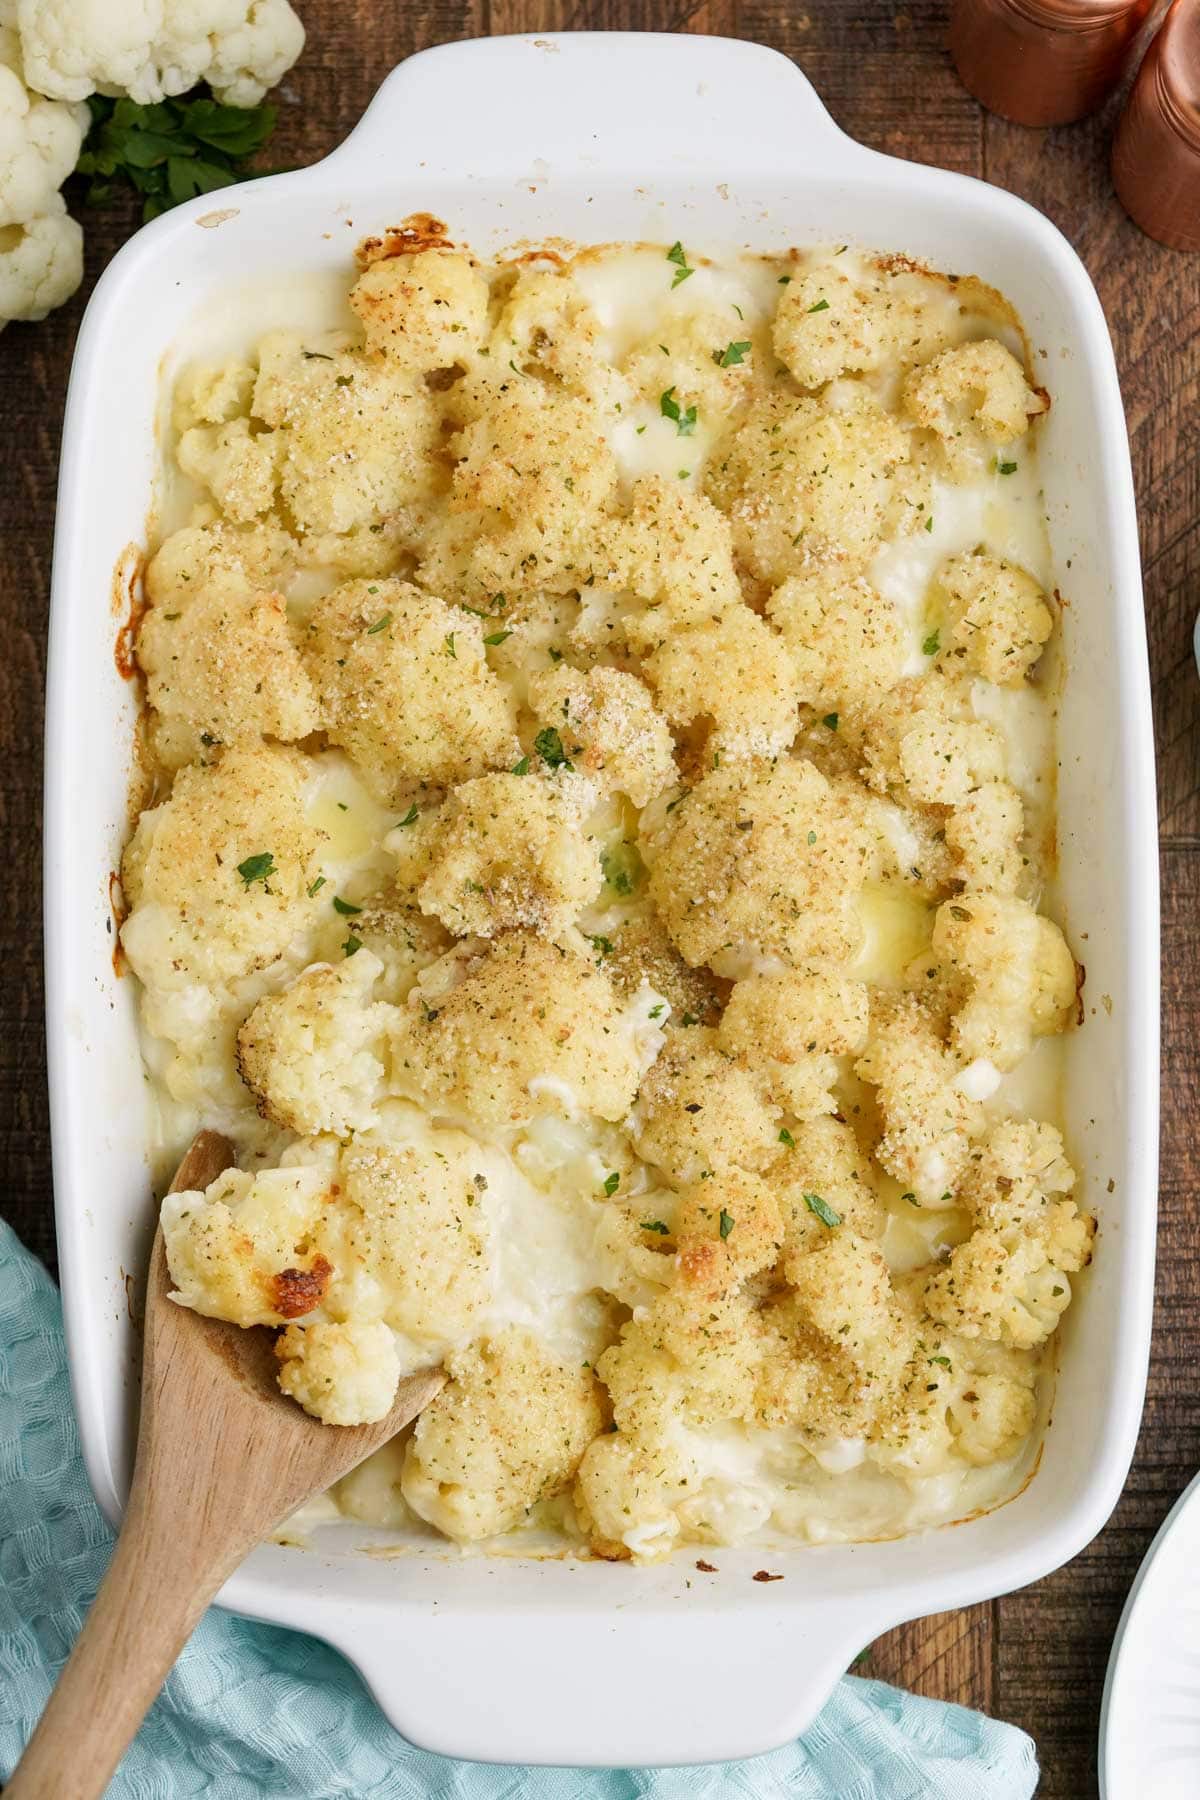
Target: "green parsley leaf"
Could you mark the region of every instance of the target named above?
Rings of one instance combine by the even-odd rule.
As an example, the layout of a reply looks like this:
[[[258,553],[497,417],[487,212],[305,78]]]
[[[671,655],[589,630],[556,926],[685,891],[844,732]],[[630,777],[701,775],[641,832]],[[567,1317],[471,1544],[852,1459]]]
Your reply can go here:
[[[544,727],[535,737],[534,748],[543,761],[551,768],[563,767],[569,771],[573,769],[573,765],[566,755],[559,732],[553,727]]]
[[[396,823],[401,827],[405,827],[410,826],[416,822],[419,817],[419,810],[415,802],[413,802],[404,817]]]
[[[839,715],[836,711],[823,716],[822,722],[826,727],[832,731],[837,732],[839,725]]]
[[[807,313],[811,315],[819,313],[829,309],[829,301],[823,296],[819,301],[807,309]]]
[[[1017,471],[1018,465],[1015,461],[997,461],[996,466],[998,473],[1003,476],[1009,476]]]
[[[392,623],[393,615],[390,611],[382,615],[379,620],[369,627],[367,629],[366,635],[375,635],[386,629]]]
[[[934,526],[934,520],[931,512],[926,518],[924,528],[927,533],[932,533]]]
[[[242,878],[247,891],[253,882],[261,880],[265,883],[270,876],[277,872],[272,852],[257,853],[247,858],[237,866],[237,873]]]
[[[719,1234],[722,1241],[727,1239],[734,1228],[735,1219],[722,1207],[719,1217]]]
[[[791,1132],[785,1127],[780,1129],[778,1136],[779,1140],[789,1148],[795,1148],[795,1141]]]
[[[678,401],[674,399],[675,389],[673,385],[660,396],[660,414],[676,423],[677,435],[691,435],[694,431],[698,416],[697,408],[694,404],[685,411],[681,411]]]
[[[662,1016],[665,1010],[665,1003],[659,1003],[648,1012],[648,1018],[652,1020],[657,1020]]]
[[[925,637],[922,643],[922,653],[928,657],[935,657],[940,651],[940,631],[936,629]]]
[[[354,955],[362,946],[361,940],[352,934],[340,946],[347,958]]]
[[[193,197],[231,185],[243,177],[242,162],[263,147],[274,128],[277,114],[271,105],[240,109],[219,103],[202,87],[190,94],[147,105],[93,94],[88,102],[91,121],[76,167],[87,179],[86,204],[101,204],[111,198],[116,183],[130,187],[142,196],[144,222]]]
[[[530,757],[526,754],[514,766],[511,773],[517,776],[524,776],[528,774],[530,766]]]
[[[601,958],[613,953],[614,946],[611,940],[605,936],[600,934],[590,935],[589,940],[598,950]]]
[[[820,1195],[812,1193],[805,1193],[803,1197],[806,1206],[826,1227],[832,1228],[841,1224],[841,1217]]]
[[[363,909],[359,906],[348,902],[335,895],[332,901],[335,911],[344,916],[351,916],[361,913]]]
[[[615,1194],[620,1184],[620,1176],[619,1172],[614,1171],[607,1176],[603,1184],[603,1189],[606,1196],[610,1197]]]
[[[505,629],[488,635],[483,638],[483,642],[485,646],[494,647],[500,645],[512,635],[512,630]]]
[[[676,272],[671,284],[672,291],[695,272],[687,263],[686,254],[679,240],[666,252],[667,260],[676,266]]]
[[[640,1229],[666,1236],[670,1234],[670,1227],[661,1220],[640,1222]]]
[[[807,842],[810,847],[814,845],[817,841],[817,835],[815,831],[810,829],[807,835]]]
[[[939,1365],[949,1370],[952,1366],[949,1357],[941,1354],[930,1356],[927,1360],[931,1363]]]
[[[913,1192],[907,1192],[901,1195],[901,1199],[919,1208],[921,1204]]]
[[[622,842],[612,850],[601,853],[601,866],[605,881],[619,897],[627,897],[633,894],[640,883],[644,872],[644,865],[634,844]]]
[[[744,362],[745,354],[751,350],[751,341],[736,341],[728,344],[723,352],[715,353],[715,359],[721,367],[740,366]]]
[[[445,636],[444,641],[446,652],[451,658],[456,660],[456,656],[455,641],[456,633],[452,632]]]
[[[778,285],[789,285],[793,278],[793,276],[784,274],[778,278]]]
[[[308,887],[306,890],[308,897],[314,897],[317,893],[326,883],[326,878],[322,876],[318,876]]]

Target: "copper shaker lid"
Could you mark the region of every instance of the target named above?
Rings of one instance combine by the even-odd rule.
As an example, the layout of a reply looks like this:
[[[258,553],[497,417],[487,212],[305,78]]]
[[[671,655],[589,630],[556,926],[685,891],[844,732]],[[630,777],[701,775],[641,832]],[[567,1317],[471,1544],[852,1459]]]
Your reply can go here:
[[[1047,125],[1071,122],[1094,110],[1117,81],[1128,50],[1153,0],[952,0],[949,46],[963,83],[990,110],[1024,125]]]
[[[1162,26],[1146,53],[1118,124],[1114,142],[1112,162],[1114,185],[1125,209],[1146,234],[1174,248],[1200,251],[1200,0],[1174,0]]]

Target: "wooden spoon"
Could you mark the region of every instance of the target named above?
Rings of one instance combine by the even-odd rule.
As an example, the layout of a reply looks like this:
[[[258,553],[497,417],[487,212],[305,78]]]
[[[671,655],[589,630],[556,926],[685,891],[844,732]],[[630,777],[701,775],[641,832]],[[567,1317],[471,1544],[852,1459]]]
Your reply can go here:
[[[402,1380],[390,1413],[376,1424],[333,1428],[311,1417],[278,1390],[272,1342],[267,1330],[248,1330],[200,1316],[169,1299],[172,1287],[159,1227],[152,1250],[146,1298],[141,1411],[132,1488],[113,1557],[76,1644],[6,1791],[7,1800],[93,1800],[100,1796],[179,1653],[213,1596],[246,1555],[305,1501],[326,1489],[409,1423],[437,1393],[446,1378],[438,1368]],[[171,1191],[203,1189],[234,1161],[232,1145],[216,1132],[202,1131],[195,1138],[171,1183]]]

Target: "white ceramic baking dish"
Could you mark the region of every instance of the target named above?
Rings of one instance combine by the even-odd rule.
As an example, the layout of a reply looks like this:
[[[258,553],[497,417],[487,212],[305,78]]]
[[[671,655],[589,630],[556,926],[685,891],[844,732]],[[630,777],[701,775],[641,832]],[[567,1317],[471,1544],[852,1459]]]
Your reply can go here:
[[[1068,680],[1061,718],[1062,908],[1073,944],[1087,964],[1086,1025],[1071,1043],[1066,1100],[1071,1149],[1102,1224],[1095,1267],[1068,1322],[1054,1412],[1039,1471],[1020,1496],[988,1516],[900,1541],[847,1547],[714,1553],[719,1575],[697,1575],[690,1556],[651,1570],[571,1560],[363,1554],[351,1527],[312,1552],[263,1546],[222,1591],[224,1605],[325,1637],[355,1661],[396,1726],[417,1744],[475,1759],[619,1765],[735,1758],[773,1746],[803,1728],[855,1653],[896,1621],[993,1597],[1042,1576],[1079,1550],[1104,1524],[1126,1477],[1141,1409],[1150,1329],[1155,1210],[1158,1038],[1155,789],[1137,538],[1124,418],[1106,323],[1086,272],[1060,233],[1022,202],[981,182],[876,155],[844,137],[791,62],[757,45],[704,38],[612,34],[481,41],[428,51],[392,73],[351,140],[322,164],[198,201],[159,220],[125,247],[100,282],[80,334],[67,409],[55,554],[47,731],[46,942],[56,1204],[74,1392],[89,1474],[102,1507],[115,1520],[126,1486],[137,1339],[127,1306],[125,1272],[141,1268],[151,1223],[145,1098],[130,983],[112,972],[108,880],[123,842],[135,696],[114,667],[110,572],[127,542],[141,539],[156,468],[154,424],[160,361],[187,318],[249,277],[348,267],[356,240],[421,208],[483,254],[520,239],[684,239],[690,251],[848,240],[979,275],[1005,290],[1023,316],[1053,409],[1043,428],[1042,466],[1062,594]],[[763,1561],[785,1580],[754,1584]]]

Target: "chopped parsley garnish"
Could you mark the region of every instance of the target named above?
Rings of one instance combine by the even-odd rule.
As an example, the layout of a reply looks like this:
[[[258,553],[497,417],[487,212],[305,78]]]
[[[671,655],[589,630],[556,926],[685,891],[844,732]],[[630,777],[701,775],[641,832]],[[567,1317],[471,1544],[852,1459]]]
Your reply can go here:
[[[332,902],[335,911],[344,916],[351,916],[361,913],[363,909],[359,906],[344,900],[339,896],[334,895]]]
[[[306,360],[324,360],[333,361],[334,359],[331,354],[302,349],[302,357]]]
[[[669,1235],[670,1229],[668,1225],[660,1220],[640,1222],[640,1229],[662,1235]]]
[[[169,612],[162,615],[164,621],[171,622],[177,621],[181,617],[181,613],[177,611],[175,612]]]
[[[807,842],[810,847],[816,844],[817,840],[817,835],[815,830],[810,830],[807,835]]]
[[[563,767],[569,771],[573,769],[573,765],[566,755],[559,732],[555,727],[546,727],[537,733],[534,742],[534,748],[542,760],[551,768]]]
[[[722,1241],[727,1239],[734,1228],[735,1218],[722,1207],[719,1216],[719,1234]]]
[[[335,386],[342,388],[349,387],[352,383],[352,377],[348,375],[338,375],[335,379]]]
[[[795,1141],[791,1132],[785,1127],[780,1129],[778,1136],[779,1140],[789,1148],[795,1148]]]
[[[379,633],[386,629],[392,622],[393,614],[389,611],[384,614],[373,624],[367,630],[367,635],[374,635]]]
[[[677,400],[674,398],[675,390],[673,386],[663,392],[660,398],[660,411],[661,415],[675,422],[678,435],[691,435],[694,431],[698,415],[695,403],[682,412]]]
[[[444,641],[446,652],[452,659],[456,659],[455,637],[457,633],[451,632],[445,636]]]
[[[841,1217],[820,1195],[813,1193],[804,1193],[804,1201],[806,1206],[826,1227],[832,1228],[841,1224]]]
[[[308,887],[306,891],[308,896],[313,898],[326,883],[326,878],[322,876],[318,876]]]
[[[931,512],[926,518],[924,528],[927,533],[932,533],[934,526],[934,520]]]
[[[398,826],[403,827],[410,826],[416,822],[419,816],[419,811],[415,802],[413,802],[404,817],[398,821]]]
[[[960,905],[952,904],[949,909],[952,918],[960,922],[968,922],[972,920],[973,916],[971,912]]]
[[[690,469],[682,468],[677,471],[678,478],[681,480],[685,480],[689,478],[691,472]]]
[[[1018,465],[1015,461],[997,461],[996,467],[999,474],[1003,476],[1011,475],[1017,471]]]
[[[714,352],[714,359],[720,367],[738,366],[743,363],[746,355],[751,349],[751,341],[731,341],[722,352]]]
[[[784,274],[778,278],[778,285],[787,285],[793,280],[792,276]]]
[[[839,726],[839,714],[836,712],[831,712],[823,717],[822,722],[829,730],[836,732]]]
[[[807,309],[808,314],[816,314],[829,309],[829,301],[823,296],[819,301]]]
[[[919,1208],[921,1204],[914,1192],[906,1192],[900,1197],[905,1201]]]
[[[277,872],[272,852],[257,853],[247,858],[237,866],[237,873],[242,878],[247,891],[253,882],[261,880],[265,883],[270,876]]]
[[[681,1024],[686,1027],[695,1025],[699,1023],[699,1016],[686,1011],[682,1016],[681,1020]]]
[[[650,1020],[656,1020],[660,1018],[665,1010],[665,1003],[659,1003],[649,1011],[648,1016]]]
[[[949,1357],[940,1354],[931,1356],[927,1360],[931,1363],[936,1364],[950,1370],[952,1365]]]
[[[643,866],[636,846],[623,841],[614,850],[602,852],[600,861],[605,881],[619,897],[631,896],[642,879]]]
[[[611,940],[605,936],[600,934],[590,935],[589,940],[597,949],[602,958],[613,953],[614,946]]]
[[[362,946],[361,940],[352,934],[342,943],[341,947],[346,957],[354,955]]]
[[[484,637],[483,642],[485,646],[494,647],[500,645],[512,635],[512,630],[504,629],[491,634]]]
[[[922,643],[922,653],[928,657],[933,657],[938,654],[940,647],[940,631],[936,629],[925,637]]]
[[[530,766],[530,757],[526,754],[514,765],[511,774],[518,776],[524,776],[528,774]]]
[[[694,273],[693,269],[688,265],[686,255],[681,243],[678,239],[666,254],[667,260],[676,266],[676,272],[671,284],[672,290]]]
[[[607,1176],[603,1184],[604,1192],[606,1196],[611,1197],[615,1194],[620,1184],[620,1176],[619,1172],[614,1171]]]

